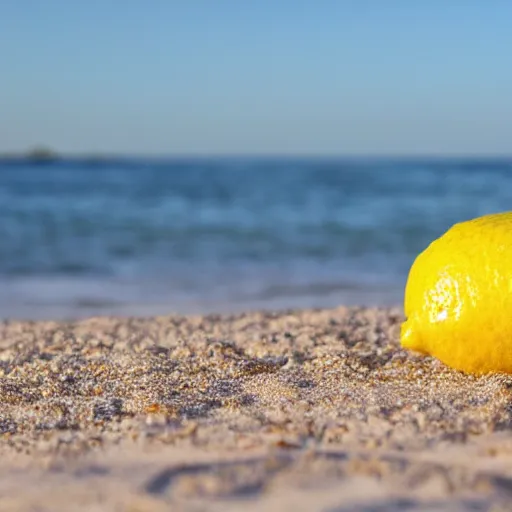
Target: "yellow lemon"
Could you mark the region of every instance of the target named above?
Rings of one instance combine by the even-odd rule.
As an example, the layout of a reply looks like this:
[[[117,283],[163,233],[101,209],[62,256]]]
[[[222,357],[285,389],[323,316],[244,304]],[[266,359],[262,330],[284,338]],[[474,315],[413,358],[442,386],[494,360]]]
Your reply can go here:
[[[406,285],[404,306],[406,318],[401,330],[401,343],[404,347],[434,356],[453,368],[472,373],[504,372],[512,373],[512,211],[480,217],[455,225],[420,254],[412,265]]]

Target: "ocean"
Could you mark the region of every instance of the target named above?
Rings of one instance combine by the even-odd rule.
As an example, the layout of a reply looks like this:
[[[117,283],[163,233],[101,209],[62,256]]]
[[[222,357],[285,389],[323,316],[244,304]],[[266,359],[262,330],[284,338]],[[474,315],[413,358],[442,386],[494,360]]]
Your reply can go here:
[[[0,166],[0,318],[63,319],[97,315],[139,315],[181,313],[227,313],[255,309],[319,308],[340,305],[401,305],[408,271],[416,255],[454,223],[483,214],[512,209],[512,159],[374,159],[264,158],[209,158],[139,159],[59,159],[54,161],[2,160]]]

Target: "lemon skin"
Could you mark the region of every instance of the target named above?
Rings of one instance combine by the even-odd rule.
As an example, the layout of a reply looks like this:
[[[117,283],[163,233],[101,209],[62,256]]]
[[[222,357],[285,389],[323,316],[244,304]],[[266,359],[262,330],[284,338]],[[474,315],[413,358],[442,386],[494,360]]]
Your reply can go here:
[[[512,373],[512,211],[484,216],[456,224],[418,256],[411,267],[405,290],[404,311],[407,318],[401,329],[401,343],[403,347],[434,356],[451,367],[469,373],[482,374],[492,372]]]

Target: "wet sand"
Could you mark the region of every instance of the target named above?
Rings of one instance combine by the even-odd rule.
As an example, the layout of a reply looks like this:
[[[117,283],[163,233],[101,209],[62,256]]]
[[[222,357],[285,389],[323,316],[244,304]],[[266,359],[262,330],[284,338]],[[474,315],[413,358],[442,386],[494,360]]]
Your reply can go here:
[[[197,317],[93,318],[72,323],[10,321],[0,324],[0,454],[0,510],[26,511],[195,510],[326,510],[484,510],[512,503],[512,377],[500,375],[473,377],[453,371],[436,360],[401,350],[398,343],[401,309],[339,308],[335,309]]]

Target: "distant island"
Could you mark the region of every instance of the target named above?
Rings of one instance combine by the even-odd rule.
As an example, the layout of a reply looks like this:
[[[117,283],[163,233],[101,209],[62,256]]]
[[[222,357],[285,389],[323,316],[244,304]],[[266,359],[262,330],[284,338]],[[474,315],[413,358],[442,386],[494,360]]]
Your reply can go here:
[[[43,147],[36,147],[31,150],[26,154],[26,158],[30,160],[37,161],[44,161],[42,162],[54,161],[60,158],[58,154],[53,150],[49,148]]]
[[[114,155],[90,154],[63,154],[45,146],[36,146],[24,152],[0,152],[0,163],[27,163],[35,165],[39,165],[50,164],[61,160],[85,162],[89,164],[99,164],[123,158]]]
[[[0,153],[0,161],[29,161],[35,163],[50,163],[60,159],[60,155],[55,151],[50,148],[42,146],[37,146],[23,153]]]

